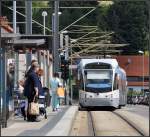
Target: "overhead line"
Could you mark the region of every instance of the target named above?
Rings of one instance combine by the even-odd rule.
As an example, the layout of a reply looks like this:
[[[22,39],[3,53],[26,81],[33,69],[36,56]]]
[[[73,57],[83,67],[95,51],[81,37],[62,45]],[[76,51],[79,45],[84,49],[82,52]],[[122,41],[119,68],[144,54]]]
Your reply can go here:
[[[74,9],[72,8],[77,9],[82,9],[80,8],[85,9],[91,9],[96,7],[58,7],[61,9]],[[42,9],[40,8],[45,9],[52,9],[54,7],[31,7],[34,8],[39,8]],[[26,8],[23,6],[17,6],[17,8],[24,9]],[[12,8],[12,6],[8,6],[11,8]]]
[[[97,9],[97,8],[98,7],[94,8],[88,12],[78,19],[63,29],[62,28],[61,32],[64,31],[69,28],[69,27],[73,25],[88,15],[92,12]]]
[[[35,20],[33,18],[32,21],[41,26],[44,27],[44,26]],[[17,11],[15,12],[22,16],[26,18],[26,15],[25,15],[20,12]],[[12,11],[13,11],[13,9],[6,6],[7,5],[2,4],[2,5]],[[45,27],[48,31],[52,32],[52,30],[51,30],[47,27]]]
[[[93,26],[81,25],[73,25],[71,26],[80,27],[94,27],[92,28],[96,27],[95,28],[98,26]]]
[[[56,0],[58,1],[62,1],[60,2],[66,1],[70,2],[75,1],[81,1],[85,2],[89,1],[90,3],[90,1],[95,2],[100,1],[98,2],[103,1],[111,1],[109,0]],[[139,1],[143,2],[141,1],[148,1],[146,0],[118,0],[121,1],[125,1],[130,2]],[[14,1],[12,0],[0,0],[3,1]],[[25,1],[23,0],[15,0],[18,1]],[[40,1],[38,0],[31,0],[34,1]],[[44,1],[49,1],[47,0],[41,0]],[[48,0],[51,1],[56,1],[54,0]],[[115,0],[110,0],[113,1],[117,1]]]
[[[96,28],[80,28],[82,29],[71,30],[66,32],[75,32],[86,31],[90,31]]]
[[[100,38],[96,38],[90,39],[86,41],[82,42],[81,43],[81,44],[87,42],[87,41],[91,41],[91,40],[96,39],[103,38],[110,35],[114,33],[115,32],[113,32],[100,36],[98,37]]]
[[[96,31],[98,30],[96,29],[88,33],[77,39],[75,40],[78,41],[83,38],[91,34]]]

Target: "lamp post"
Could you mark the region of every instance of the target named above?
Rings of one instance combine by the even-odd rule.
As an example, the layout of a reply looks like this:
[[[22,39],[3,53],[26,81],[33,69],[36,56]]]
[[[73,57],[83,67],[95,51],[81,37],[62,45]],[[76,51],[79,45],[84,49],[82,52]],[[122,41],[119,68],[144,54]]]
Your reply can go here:
[[[144,52],[140,50],[140,51],[137,52],[143,55],[143,62],[142,60],[143,64],[143,93],[144,91]]]
[[[45,17],[47,16],[47,12],[45,11],[43,11],[42,14],[43,18],[43,22],[44,30],[43,31],[45,36]]]

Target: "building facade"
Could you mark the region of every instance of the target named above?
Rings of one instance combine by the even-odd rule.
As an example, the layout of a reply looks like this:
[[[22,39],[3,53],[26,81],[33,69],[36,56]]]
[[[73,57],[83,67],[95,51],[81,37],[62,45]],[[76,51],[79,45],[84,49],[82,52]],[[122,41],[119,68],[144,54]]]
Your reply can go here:
[[[120,66],[126,71],[127,75],[128,86],[128,90],[133,91],[142,92],[140,91],[145,91],[145,92],[149,91],[149,56],[137,55],[139,56],[117,56],[116,59],[117,59]]]

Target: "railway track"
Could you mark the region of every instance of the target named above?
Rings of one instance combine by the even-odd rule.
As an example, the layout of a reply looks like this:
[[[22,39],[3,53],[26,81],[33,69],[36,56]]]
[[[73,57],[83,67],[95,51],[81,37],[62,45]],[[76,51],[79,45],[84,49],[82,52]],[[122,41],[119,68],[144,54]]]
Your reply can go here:
[[[81,136],[102,136],[139,136],[144,136],[144,134],[130,123],[128,121],[118,114],[114,112],[108,111],[79,111],[73,125],[72,130],[70,135]]]
[[[90,128],[91,130],[92,136],[96,136],[96,132],[93,119],[91,112],[92,111],[88,111],[89,121]]]
[[[99,120],[93,117],[96,116],[91,113],[101,113],[99,112],[93,112],[89,111],[91,112],[87,112],[90,113],[91,118],[93,127],[92,129],[94,133],[93,134],[94,136],[107,135],[109,136],[109,133],[113,135],[120,135],[118,136],[125,135],[135,135],[133,134],[140,136],[144,136],[144,134],[131,123],[129,122],[124,118],[120,115],[114,112],[109,112],[111,111],[105,112],[107,111],[103,112],[101,112],[105,114],[104,117],[106,117],[107,120],[108,118],[108,123],[106,119],[106,123],[99,121],[101,120]],[[96,123],[96,120],[98,124],[103,124],[108,126],[108,128],[102,127],[103,126],[98,127]],[[100,127],[102,128],[104,129],[100,129]],[[109,117],[108,115],[109,113]],[[108,124],[106,124],[107,122]],[[118,127],[117,125],[118,123]],[[119,127],[120,125],[120,129]],[[114,119],[116,120],[113,120]],[[125,129],[127,130],[124,130]],[[106,131],[103,131],[104,130]],[[104,133],[101,133],[102,132]]]
[[[122,116],[117,113],[113,112],[111,113],[113,113],[122,119],[126,122],[135,130],[142,136],[145,136],[142,132],[131,123]]]

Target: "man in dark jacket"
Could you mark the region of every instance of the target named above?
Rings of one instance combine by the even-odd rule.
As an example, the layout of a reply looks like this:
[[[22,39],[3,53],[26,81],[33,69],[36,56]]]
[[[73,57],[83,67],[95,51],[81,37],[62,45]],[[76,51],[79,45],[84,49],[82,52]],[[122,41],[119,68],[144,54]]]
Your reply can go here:
[[[39,81],[37,73],[39,69],[39,67],[38,63],[35,63],[31,65],[31,67],[30,71],[27,76],[27,78],[25,84],[25,90],[24,88],[25,95],[28,99],[28,104],[32,102],[37,101],[39,93],[39,88],[37,87],[39,87],[38,83],[39,85]],[[29,115],[28,111],[27,113],[27,117],[28,121],[33,121],[31,122],[35,121],[39,121],[37,119],[37,116]]]

